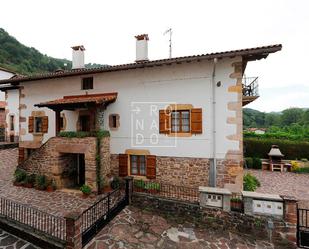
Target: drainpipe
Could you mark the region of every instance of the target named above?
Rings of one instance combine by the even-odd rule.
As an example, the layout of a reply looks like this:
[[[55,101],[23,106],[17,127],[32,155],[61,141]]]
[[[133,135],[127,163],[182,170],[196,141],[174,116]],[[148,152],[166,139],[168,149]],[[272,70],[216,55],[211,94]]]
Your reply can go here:
[[[212,93],[212,118],[213,116],[212,123],[212,140],[213,144],[212,153],[212,157],[210,161],[209,186],[214,187],[216,187],[216,178],[217,172],[216,165],[217,167],[216,154],[216,85],[215,81],[216,71],[217,58],[214,58],[213,63],[213,70],[211,83]]]

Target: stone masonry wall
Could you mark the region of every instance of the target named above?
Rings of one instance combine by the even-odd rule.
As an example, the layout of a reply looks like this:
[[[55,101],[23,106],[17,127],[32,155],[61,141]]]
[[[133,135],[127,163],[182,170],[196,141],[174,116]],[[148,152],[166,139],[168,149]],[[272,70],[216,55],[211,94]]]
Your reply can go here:
[[[94,189],[96,189],[96,138],[92,137],[82,138],[74,138],[54,137],[50,139],[41,147],[33,152],[28,159],[18,166],[24,169],[29,172],[37,174],[43,174],[50,178],[55,179],[58,186],[61,187],[62,185],[61,180],[61,176],[63,173],[65,165],[64,161],[66,161],[65,157],[60,157],[65,153],[76,153],[85,154],[85,176],[86,184],[90,185]]]
[[[271,217],[258,217],[236,212],[226,212],[220,209],[208,208],[202,208],[197,204],[193,204],[174,200],[170,200],[143,194],[135,193],[134,192],[132,200],[132,205],[149,211],[153,211],[169,219],[173,219],[173,221],[183,223],[188,222],[196,224],[198,226],[206,227],[218,230],[227,230],[242,234],[250,235],[256,238],[264,239],[268,239],[274,243],[277,247],[275,248],[296,248],[294,241],[294,238],[289,238],[290,229],[286,226],[287,222],[286,220],[278,219]],[[273,225],[272,229],[269,225],[270,221]]]
[[[205,158],[171,157],[161,157],[157,156],[156,171],[156,180],[162,182],[168,183],[174,185],[179,185],[191,187],[208,186],[209,168],[209,159]],[[119,167],[118,156],[117,154],[111,154],[111,171],[112,175],[118,176],[119,172],[118,167]]]
[[[104,180],[110,177],[111,175],[111,164],[110,143],[110,137],[103,137],[101,140],[100,156],[101,164],[101,176],[102,176]]]

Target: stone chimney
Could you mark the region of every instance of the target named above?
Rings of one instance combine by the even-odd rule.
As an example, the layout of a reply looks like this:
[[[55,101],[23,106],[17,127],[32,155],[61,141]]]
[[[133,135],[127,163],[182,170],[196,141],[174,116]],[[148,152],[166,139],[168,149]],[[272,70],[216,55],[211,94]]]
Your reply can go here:
[[[77,46],[73,46],[72,49],[72,69],[76,69],[85,68],[84,59],[84,53],[85,49],[83,45],[79,45]]]
[[[149,60],[148,57],[148,43],[149,39],[148,34],[141,34],[143,35],[139,35],[135,36],[136,40],[136,62],[144,62]]]

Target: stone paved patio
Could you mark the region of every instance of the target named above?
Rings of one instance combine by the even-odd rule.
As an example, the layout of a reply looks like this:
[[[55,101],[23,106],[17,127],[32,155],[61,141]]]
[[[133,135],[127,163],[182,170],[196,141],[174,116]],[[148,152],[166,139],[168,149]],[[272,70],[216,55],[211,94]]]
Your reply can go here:
[[[256,248],[261,249],[275,248],[274,245],[266,241],[262,241],[225,231],[218,232],[205,228],[198,228],[191,224],[173,224],[162,217],[152,213],[135,208],[131,206],[126,208],[105,227],[85,248],[86,249],[124,248],[129,249],[154,249],[158,248],[171,249],[242,249]]]
[[[4,231],[0,229],[0,249],[40,249],[27,242]]]
[[[305,206],[309,208],[309,174],[299,174],[288,172],[276,172],[257,170],[245,170],[245,172],[248,172],[257,177],[261,184],[261,187],[257,188],[257,192],[266,193],[294,196],[300,201],[300,205]]]
[[[19,203],[28,204],[33,207],[37,208],[43,211],[56,215],[64,215],[72,211],[79,211],[87,208],[96,200],[96,197],[85,199],[80,195],[75,193],[66,192],[57,190],[57,191],[50,193],[43,191],[38,191],[33,188],[29,188],[19,187],[13,186],[12,179],[13,181],[13,174],[16,168],[17,162],[18,149],[8,149],[6,150],[0,150],[0,196],[10,199],[14,201],[18,201]],[[102,196],[98,196],[99,199]]]

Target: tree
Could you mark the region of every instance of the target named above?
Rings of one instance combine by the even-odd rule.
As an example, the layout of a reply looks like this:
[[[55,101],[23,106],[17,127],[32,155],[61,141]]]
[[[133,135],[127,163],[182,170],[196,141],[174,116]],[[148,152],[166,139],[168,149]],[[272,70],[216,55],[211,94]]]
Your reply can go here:
[[[294,123],[298,123],[302,121],[303,115],[303,110],[300,108],[291,108],[284,110],[282,113],[281,120],[281,124],[284,125],[288,126]]]

